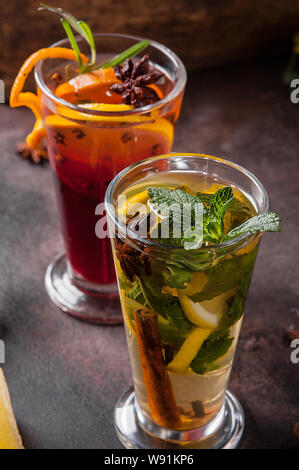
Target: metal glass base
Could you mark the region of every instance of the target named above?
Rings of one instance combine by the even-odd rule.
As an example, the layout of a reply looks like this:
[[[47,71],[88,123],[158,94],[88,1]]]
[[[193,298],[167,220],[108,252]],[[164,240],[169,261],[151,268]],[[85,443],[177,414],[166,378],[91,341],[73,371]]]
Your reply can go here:
[[[230,449],[238,447],[244,428],[244,415],[243,410],[239,402],[231,392],[227,391],[225,397],[224,403],[220,411],[213,420],[200,428],[183,431],[173,431],[161,427],[148,420],[142,413],[136,402],[134,389],[132,386],[119,400],[115,409],[115,426],[118,437],[122,443],[126,448],[137,449]]]
[[[48,266],[45,277],[45,287],[48,294],[51,299],[62,311],[71,315],[81,320],[93,323],[110,325],[123,323],[120,303],[116,284],[111,286],[97,286],[96,290],[90,288],[90,285],[86,284],[84,291],[75,286],[70,275],[65,254],[61,255]]]

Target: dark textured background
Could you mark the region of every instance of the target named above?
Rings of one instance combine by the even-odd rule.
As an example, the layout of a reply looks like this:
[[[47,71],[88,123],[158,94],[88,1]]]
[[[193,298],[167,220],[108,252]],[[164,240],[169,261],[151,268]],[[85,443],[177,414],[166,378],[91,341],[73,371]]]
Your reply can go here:
[[[0,334],[6,345],[6,363],[4,368],[25,446],[29,448],[121,448],[113,428],[113,411],[116,399],[132,382],[123,328],[94,326],[77,321],[60,312],[48,299],[43,284],[46,266],[62,247],[49,165],[35,167],[13,155],[16,143],[23,139],[34,120],[27,109],[10,109],[5,105],[0,105],[0,136],[1,146],[0,169]],[[294,424],[299,420],[299,366],[290,363],[290,342],[284,336],[288,328],[299,328],[298,237],[299,158],[298,154],[299,106],[290,103],[288,90],[280,80],[285,63],[256,64],[194,73],[190,75],[181,116],[177,127],[174,151],[203,152],[225,157],[245,166],[262,180],[270,196],[271,206],[283,219],[282,234],[266,234],[263,239],[246,310],[246,314],[229,387],[237,394],[245,409],[246,431],[242,447],[247,448],[299,448],[299,441],[293,433]]]
[[[293,33],[299,28],[299,0],[163,0],[66,0],[44,0],[53,6],[59,6],[69,11],[79,19],[86,20],[94,32],[124,33],[151,38],[168,46],[182,58],[188,69],[219,65],[248,60],[253,57],[267,57],[285,51],[291,51]],[[29,54],[66,36],[57,16],[50,13],[36,11],[41,0],[0,0],[0,78],[4,80],[8,90],[18,69]]]

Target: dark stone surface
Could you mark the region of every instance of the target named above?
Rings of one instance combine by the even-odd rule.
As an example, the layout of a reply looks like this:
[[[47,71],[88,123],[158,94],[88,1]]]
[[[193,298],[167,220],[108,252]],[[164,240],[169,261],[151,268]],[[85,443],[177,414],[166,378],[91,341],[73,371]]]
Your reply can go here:
[[[6,346],[6,362],[4,369],[25,446],[29,448],[121,448],[113,428],[113,409],[118,396],[132,382],[123,328],[94,326],[77,321],[63,314],[52,305],[45,292],[43,282],[46,266],[62,247],[49,165],[35,167],[13,155],[16,143],[24,138],[34,119],[26,109],[11,110],[5,105],[0,105],[1,156],[0,161],[0,330]],[[270,196],[271,208],[280,214],[283,220],[282,234],[268,234],[264,236],[246,309],[246,314],[229,387],[235,391],[244,406],[246,417],[246,430],[242,447],[247,448],[299,448],[299,442],[293,433],[294,424],[299,420],[299,366],[290,362],[290,342],[285,337],[286,329],[299,327],[298,264],[298,207],[299,185],[298,127],[299,105],[290,104],[288,89],[281,84],[282,64],[250,64],[246,66],[200,72],[190,77],[181,117],[177,129],[174,150],[207,153],[225,157],[245,166],[262,180]]]

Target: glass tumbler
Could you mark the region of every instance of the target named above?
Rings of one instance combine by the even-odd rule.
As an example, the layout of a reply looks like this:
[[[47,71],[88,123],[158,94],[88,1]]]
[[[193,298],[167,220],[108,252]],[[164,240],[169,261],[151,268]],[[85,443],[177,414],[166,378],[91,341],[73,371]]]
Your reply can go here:
[[[60,220],[64,242],[65,252],[52,262],[47,269],[45,280],[46,289],[53,302],[64,311],[85,321],[110,324],[121,323],[122,319],[110,243],[109,239],[98,234],[97,225],[103,213],[104,195],[109,184],[115,175],[125,167],[147,157],[159,155],[171,150],[174,133],[174,126],[178,118],[186,81],[186,70],[177,56],[163,45],[151,41],[147,49],[152,64],[164,74],[160,88],[162,93],[159,101],[143,107],[126,110],[102,111],[99,106],[86,105],[85,103],[75,105],[55,95],[54,83],[51,78],[57,70],[64,81],[73,76],[74,63],[59,59],[49,59],[39,62],[35,70],[35,77],[41,102],[43,125],[46,131],[47,148],[54,178]],[[101,63],[137,43],[142,38],[113,34],[99,34],[94,36],[98,55],[97,62]],[[77,38],[81,52],[88,55],[87,46],[82,39]],[[70,46],[67,39],[52,45],[66,47]],[[93,102],[92,92],[88,99]]]
[[[235,239],[216,245],[204,245],[194,250],[160,244],[154,238],[142,237],[120,216],[119,201],[127,194],[133,194],[136,187],[142,196],[146,187],[163,183],[169,186],[178,179],[189,188],[188,181],[202,181],[205,187],[217,184],[232,186],[249,201],[257,215],[268,211],[268,197],[262,185],[254,175],[237,164],[207,155],[169,154],[148,159],[130,166],[115,177],[107,189],[105,200],[126,332],[134,386],[125,392],[116,405],[115,414],[115,427],[121,442],[128,448],[236,448],[244,430],[244,417],[242,408],[237,398],[227,390],[227,386],[241,326],[244,308],[259,245],[261,234],[244,234]],[[219,315],[221,322],[213,329],[182,323],[181,328],[169,320],[168,314],[186,306],[186,293],[200,292],[206,282],[212,291],[216,283],[215,294],[211,294],[208,300],[195,300],[203,310]],[[191,268],[191,279],[185,289],[165,288],[165,276],[160,274],[174,267],[178,273]],[[198,361],[182,368],[172,357],[185,357],[194,341],[204,335],[203,349],[192,351]]]

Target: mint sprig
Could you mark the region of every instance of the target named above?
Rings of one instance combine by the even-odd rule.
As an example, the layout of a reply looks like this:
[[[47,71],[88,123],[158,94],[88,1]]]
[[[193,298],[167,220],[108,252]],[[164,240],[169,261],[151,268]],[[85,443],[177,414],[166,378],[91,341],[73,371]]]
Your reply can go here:
[[[280,218],[274,213],[270,212],[263,214],[259,215],[247,220],[247,221],[235,228],[229,232],[223,237],[223,241],[231,240],[242,235],[247,233],[252,234],[259,232],[279,232],[281,229],[280,225],[281,223]]]
[[[203,220],[204,230],[204,237],[207,241],[211,241],[217,243],[222,238],[224,230],[224,220],[227,209],[229,205],[233,199],[233,191],[231,187],[223,187],[216,191],[210,200],[208,212],[206,216]]]
[[[165,240],[161,239],[161,243],[178,246],[182,246],[187,250],[199,248],[202,244],[202,226],[198,226],[197,222],[200,222],[200,218],[205,216],[206,210],[204,205],[199,197],[180,189],[171,189],[163,187],[148,187],[147,191],[154,207],[162,217],[166,217],[160,224],[161,231],[163,234],[163,224],[167,225],[169,229],[169,238]],[[191,217],[184,218],[187,213]]]
[[[214,244],[218,244],[238,237],[246,233],[251,234],[268,231],[271,232],[276,232],[280,231],[280,220],[278,216],[272,212],[255,216],[236,226],[241,221],[250,216],[250,211],[242,202],[235,198],[231,187],[226,186],[216,191],[213,195],[203,193],[191,194],[181,189],[171,189],[163,187],[148,187],[147,191],[154,207],[164,219],[160,222],[161,228],[165,223],[170,227],[169,238],[165,239],[161,237],[160,242],[166,244],[177,246],[181,246],[188,250],[200,248],[202,244],[206,242]],[[224,222],[227,211],[231,211],[233,229],[228,233],[224,235]],[[191,208],[191,223],[188,228],[184,224],[184,211],[187,205]],[[198,217],[201,217],[201,226],[198,225]],[[176,236],[179,232],[180,237]]]

